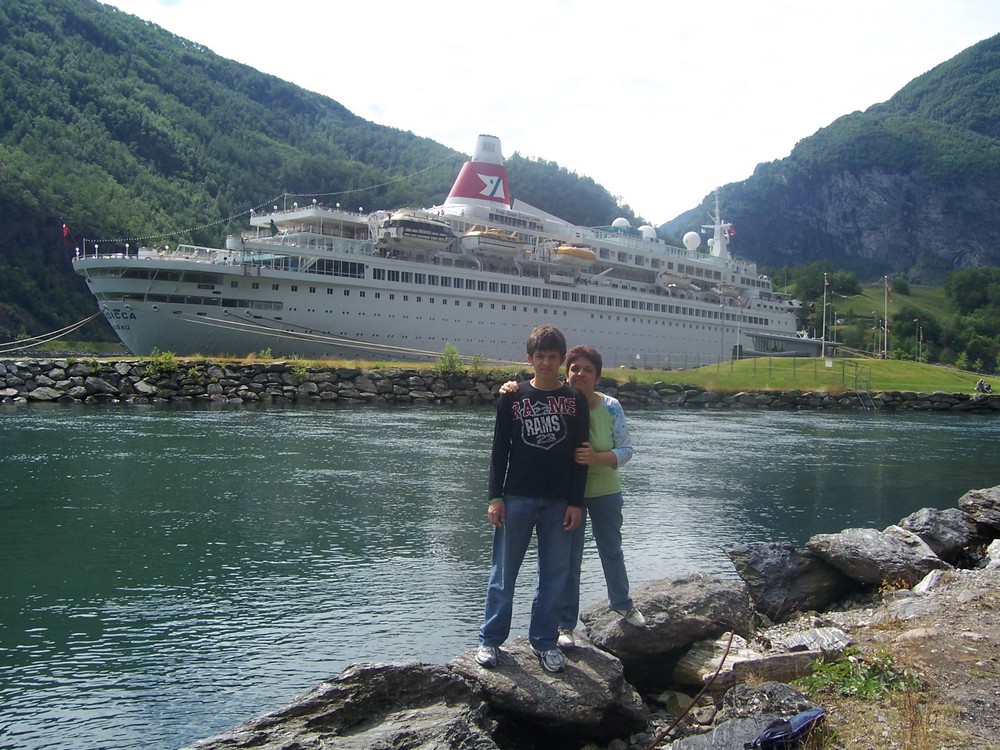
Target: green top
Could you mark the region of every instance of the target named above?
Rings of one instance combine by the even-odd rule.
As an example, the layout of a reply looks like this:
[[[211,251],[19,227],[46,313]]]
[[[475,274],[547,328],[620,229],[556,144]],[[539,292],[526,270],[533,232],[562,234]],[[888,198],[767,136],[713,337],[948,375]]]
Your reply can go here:
[[[610,451],[614,448],[613,431],[613,420],[610,412],[602,403],[590,410],[590,419],[589,442],[596,452]],[[596,497],[616,493],[621,491],[620,477],[617,468],[600,465],[589,465],[586,487],[584,493],[585,498]]]

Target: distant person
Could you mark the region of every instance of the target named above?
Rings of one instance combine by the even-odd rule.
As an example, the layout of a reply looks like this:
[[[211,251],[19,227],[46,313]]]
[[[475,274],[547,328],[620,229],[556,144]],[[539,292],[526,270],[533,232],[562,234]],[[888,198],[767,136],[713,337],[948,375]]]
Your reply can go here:
[[[585,397],[559,380],[559,372],[567,351],[564,335],[553,325],[535,326],[527,339],[526,350],[535,377],[519,385],[513,392],[501,395],[497,408],[490,467],[488,518],[495,529],[492,548],[492,561],[484,617],[475,658],[482,667],[493,668],[500,662],[500,647],[509,637],[516,579],[533,533],[537,535],[537,580],[528,634],[532,648],[546,672],[560,672],[565,669],[565,660],[557,645],[562,598],[570,572],[571,533],[581,525],[583,493],[587,478],[587,465],[575,462],[574,452],[588,441],[589,411]]]
[[[620,614],[630,626],[645,627],[645,617],[634,605],[630,593],[621,537],[623,499],[618,469],[630,460],[633,454],[633,443],[627,430],[624,412],[619,400],[595,390],[603,369],[602,357],[596,349],[588,346],[576,346],[566,356],[567,379],[571,386],[586,397],[590,413],[589,442],[575,451],[575,461],[589,467],[584,497],[584,512],[581,525],[572,532],[572,551],[570,575],[564,592],[560,618],[558,645],[563,648],[575,648],[574,631],[579,617],[580,597],[580,579],[587,518],[589,514],[602,565],[610,608]],[[501,394],[516,388],[517,384],[511,381],[501,386]]]
[[[980,379],[977,383],[975,388],[977,392],[987,393],[991,393],[992,390],[990,384],[985,381],[985,379]]]

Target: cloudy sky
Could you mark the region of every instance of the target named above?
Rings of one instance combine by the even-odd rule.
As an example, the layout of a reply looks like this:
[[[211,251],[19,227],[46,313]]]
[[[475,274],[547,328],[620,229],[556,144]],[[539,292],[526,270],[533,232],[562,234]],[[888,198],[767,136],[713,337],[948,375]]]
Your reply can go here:
[[[843,0],[823,4],[799,0],[509,0],[491,5],[470,0],[343,2],[324,0],[106,0],[114,6],[230,58],[332,98],[365,119],[415,133],[469,154],[479,133],[499,135],[505,153],[545,159],[597,181],[651,222],[662,223],[693,207],[718,186],[748,178],[759,163],[787,157],[795,143],[842,116],[886,100],[909,81],[979,41],[1000,33],[1000,3],[995,0]],[[337,186],[313,186],[319,192]]]

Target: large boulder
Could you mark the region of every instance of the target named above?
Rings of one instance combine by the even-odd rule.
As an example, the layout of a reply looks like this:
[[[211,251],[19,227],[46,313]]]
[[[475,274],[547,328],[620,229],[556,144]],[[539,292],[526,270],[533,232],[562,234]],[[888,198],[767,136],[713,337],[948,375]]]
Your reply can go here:
[[[932,508],[924,508],[904,518],[897,525],[918,535],[938,557],[949,563],[955,564],[979,539],[975,522],[969,515],[959,508],[936,509]]]
[[[822,610],[857,589],[859,584],[812,552],[796,550],[790,542],[738,544],[724,550],[732,562],[738,574],[745,582],[756,609],[774,622],[782,622],[794,613],[815,610]]]
[[[959,499],[958,504],[961,510],[968,514],[977,523],[982,524],[990,528],[994,534],[1000,533],[1000,486],[995,486],[991,488],[972,490],[968,491]]]
[[[622,664],[617,658],[588,644],[581,638],[581,646],[566,653],[566,670],[552,675],[544,670],[526,638],[520,637],[502,647],[500,663],[495,669],[485,669],[474,661],[474,652],[464,653],[450,662],[449,667],[464,679],[477,682],[492,711],[509,728],[517,724],[520,732],[528,731],[534,735],[552,733],[562,738],[578,736],[582,744],[590,740],[608,741],[643,729],[647,723],[647,712],[640,696],[625,679]]]
[[[931,570],[951,567],[935,555],[927,545],[923,543],[917,535],[892,525],[884,533],[873,529],[851,528],[835,534],[816,534],[806,542],[806,548],[814,553],[855,580],[868,585],[913,586],[926,576]]]
[[[332,746],[342,750],[369,750],[380,747],[445,748],[461,747],[465,750],[499,750],[491,737],[496,725],[488,716],[477,685],[444,666],[412,662],[403,664],[362,664],[351,666],[333,680],[320,684],[288,705],[268,715],[248,721],[227,732],[192,745],[198,750],[231,750],[235,748],[252,748],[256,750],[321,750]]]
[[[626,679],[641,689],[657,689],[668,685],[677,660],[695,642],[716,637],[731,630],[749,637],[752,632],[753,608],[745,585],[740,581],[726,580],[703,573],[690,573],[648,583],[630,591],[636,606],[645,614],[647,626],[640,629],[629,624],[617,613],[602,604],[586,608],[580,616],[594,645],[617,656],[624,665]]]

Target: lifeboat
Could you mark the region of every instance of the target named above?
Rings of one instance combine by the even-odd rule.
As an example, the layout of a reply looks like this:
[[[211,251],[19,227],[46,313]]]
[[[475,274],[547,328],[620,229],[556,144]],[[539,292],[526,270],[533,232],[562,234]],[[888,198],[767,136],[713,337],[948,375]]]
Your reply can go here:
[[[488,254],[506,258],[515,258],[523,254],[525,246],[516,235],[505,231],[493,228],[488,228],[481,230],[473,230],[466,233],[460,238],[460,246],[464,252],[476,254]]]
[[[421,251],[444,249],[455,240],[455,233],[447,223],[424,212],[401,210],[387,216],[380,224],[378,243],[381,247],[394,250],[400,248]]]
[[[595,251],[590,248],[566,244],[560,244],[552,250],[552,259],[555,263],[576,268],[588,268],[593,265],[597,257]]]
[[[688,275],[669,271],[661,271],[656,278],[657,284],[662,288],[670,290],[700,291],[700,287],[698,287]]]

